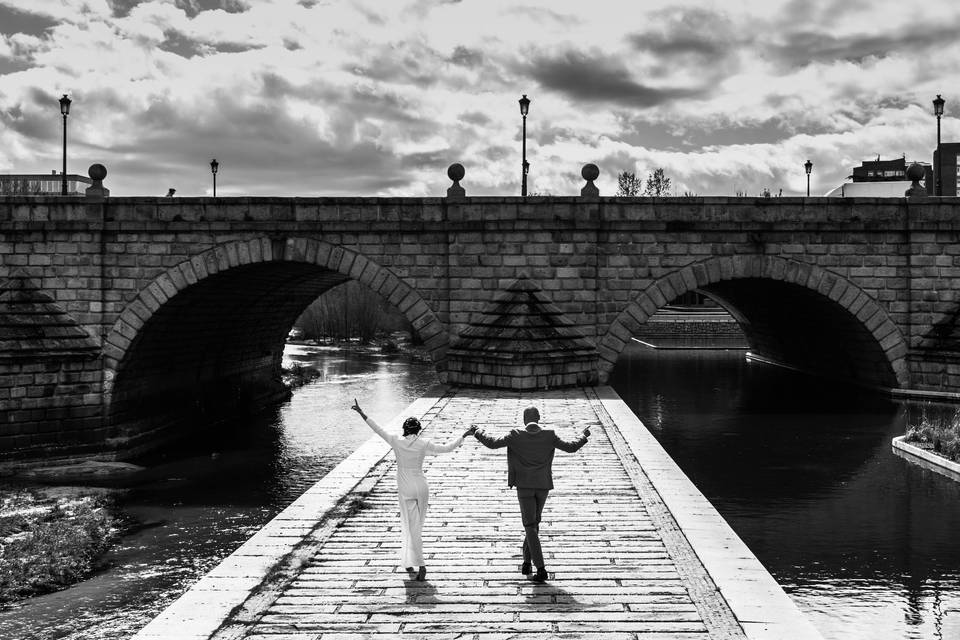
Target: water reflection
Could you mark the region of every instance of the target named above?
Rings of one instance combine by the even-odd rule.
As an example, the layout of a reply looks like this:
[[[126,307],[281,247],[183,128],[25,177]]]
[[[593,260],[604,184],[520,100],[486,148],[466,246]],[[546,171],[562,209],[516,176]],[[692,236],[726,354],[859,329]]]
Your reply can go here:
[[[726,352],[660,352],[630,346],[618,364],[611,383],[684,470],[829,640],[851,639],[960,638],[960,547],[955,540],[960,527],[960,485],[897,457],[891,452],[890,439],[903,433],[905,408],[856,391],[818,383],[794,373],[745,361],[742,354]]]
[[[105,571],[69,589],[32,599],[20,605],[0,610],[0,640],[76,640],[128,638],[273,516],[324,475],[372,434],[349,408],[354,397],[361,398],[371,415],[384,418],[392,417],[437,382],[432,365],[397,356],[355,353],[347,357],[332,349],[288,346],[285,365],[295,360],[317,367],[322,377],[295,392],[291,400],[272,411],[210,431],[200,431],[173,451],[159,452],[136,461],[149,467],[123,502],[124,510],[146,526],[125,538],[107,554]]]

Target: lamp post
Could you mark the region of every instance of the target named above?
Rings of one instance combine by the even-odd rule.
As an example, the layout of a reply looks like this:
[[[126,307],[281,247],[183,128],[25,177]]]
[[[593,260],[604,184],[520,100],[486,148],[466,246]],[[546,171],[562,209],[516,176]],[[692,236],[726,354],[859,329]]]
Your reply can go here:
[[[212,159],[210,163],[211,170],[213,178],[213,197],[216,197],[216,176],[218,171],[219,165],[218,161],[216,159]]]
[[[810,175],[812,170],[812,166],[813,166],[812,162],[808,159],[804,164],[807,180],[807,197],[811,196],[810,195]]]
[[[526,159],[526,119],[529,109],[530,101],[524,93],[522,97],[519,101],[520,110],[522,117],[522,178],[521,195],[526,198],[527,192],[527,177],[529,168],[529,164]]]
[[[941,117],[943,113],[945,101],[939,93],[933,101],[934,113],[937,119],[937,146],[936,155],[937,159],[936,164],[936,196],[942,196],[942,185],[941,166],[942,162],[941,157]]]
[[[67,189],[67,179],[66,175],[67,169],[67,118],[69,114],[70,106],[72,101],[66,93],[59,100],[60,108],[63,119],[63,143],[61,189],[61,195],[66,196],[68,192]]]

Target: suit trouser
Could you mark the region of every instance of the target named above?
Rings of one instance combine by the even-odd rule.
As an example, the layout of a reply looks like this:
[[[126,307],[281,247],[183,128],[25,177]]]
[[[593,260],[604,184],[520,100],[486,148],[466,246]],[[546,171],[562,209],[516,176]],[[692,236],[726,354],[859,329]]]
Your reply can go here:
[[[543,568],[545,565],[539,537],[539,527],[543,508],[549,493],[548,489],[528,489],[517,487],[517,494],[520,507],[522,522],[525,532],[525,539],[523,545],[523,563],[531,563],[538,568]]]

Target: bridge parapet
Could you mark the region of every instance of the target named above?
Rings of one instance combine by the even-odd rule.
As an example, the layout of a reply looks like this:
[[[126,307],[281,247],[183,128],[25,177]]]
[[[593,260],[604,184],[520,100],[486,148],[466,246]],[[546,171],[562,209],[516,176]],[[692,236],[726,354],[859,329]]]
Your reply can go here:
[[[706,223],[825,224],[897,224],[898,231],[908,219],[911,225],[956,221],[960,198],[809,198],[789,197],[767,198],[709,197],[632,198],[568,196],[516,197],[471,196],[452,198],[267,197],[194,198],[180,197],[112,197],[95,201],[82,197],[34,197],[0,196],[0,222],[26,223],[77,222],[131,222],[330,223],[387,223],[391,222],[442,223],[488,223],[514,221],[636,223],[667,221]]]

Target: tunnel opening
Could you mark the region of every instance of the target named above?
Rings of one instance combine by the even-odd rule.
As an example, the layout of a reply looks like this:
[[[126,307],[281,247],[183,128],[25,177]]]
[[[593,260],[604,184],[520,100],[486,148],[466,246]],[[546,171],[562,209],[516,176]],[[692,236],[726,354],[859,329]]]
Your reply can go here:
[[[123,458],[137,454],[200,429],[263,410],[289,397],[290,391],[282,379],[283,350],[288,336],[297,319],[324,293],[349,283],[364,289],[368,288],[346,274],[314,264],[289,261],[273,261],[237,266],[205,278],[185,288],[161,305],[138,331],[117,366],[107,414],[111,433],[111,444]],[[409,329],[416,332],[417,322]]]

